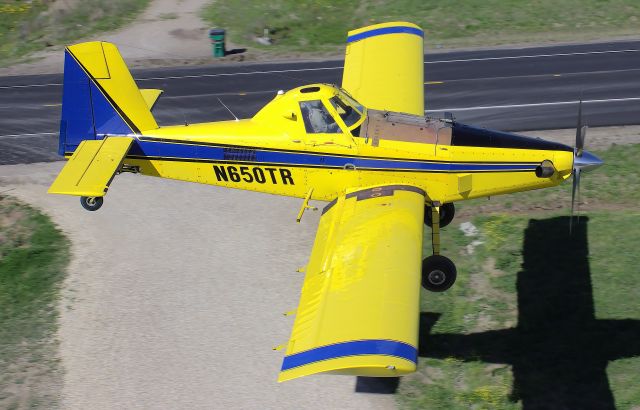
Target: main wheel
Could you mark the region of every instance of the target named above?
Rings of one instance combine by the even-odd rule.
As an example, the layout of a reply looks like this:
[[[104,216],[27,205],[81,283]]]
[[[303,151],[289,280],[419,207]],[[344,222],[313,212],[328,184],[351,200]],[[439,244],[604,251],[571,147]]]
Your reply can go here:
[[[451,223],[454,218],[455,214],[455,207],[453,203],[445,203],[440,208],[440,228],[445,227]],[[425,205],[424,223],[431,228],[432,225],[432,209],[430,205]]]
[[[457,276],[457,271],[453,262],[449,259],[440,255],[433,255],[424,259],[422,265],[422,286],[427,290],[434,292],[442,292],[447,290],[455,283]]]
[[[89,211],[97,211],[102,206],[104,201],[103,197],[86,197],[82,196],[80,199],[81,204],[83,208]]]

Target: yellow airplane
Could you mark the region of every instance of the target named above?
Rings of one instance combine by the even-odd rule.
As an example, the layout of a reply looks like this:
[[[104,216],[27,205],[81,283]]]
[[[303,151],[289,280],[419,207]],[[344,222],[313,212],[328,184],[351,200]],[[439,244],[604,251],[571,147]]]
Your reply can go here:
[[[423,30],[409,22],[389,22],[349,31],[342,85],[314,84],[279,93],[251,119],[159,127],[151,112],[162,90],[138,89],[115,45],[101,41],[70,45],[65,51],[64,83],[59,152],[70,159],[49,189],[50,193],[80,196],[82,205],[93,212],[102,206],[103,199],[115,175],[126,172],[302,198],[298,222],[312,200],[326,201],[309,261],[294,324],[278,380],[283,381],[320,372],[373,376],[397,376],[416,371],[420,284],[430,291],[444,291],[452,285],[457,275],[454,263],[440,253],[439,229],[452,221],[456,201],[554,186],[574,175],[574,197],[581,172],[595,168],[603,162],[583,149],[585,128],[579,123],[575,149],[561,144],[462,124],[447,116],[443,119],[424,117]],[[423,224],[432,228],[432,255],[422,260]]]

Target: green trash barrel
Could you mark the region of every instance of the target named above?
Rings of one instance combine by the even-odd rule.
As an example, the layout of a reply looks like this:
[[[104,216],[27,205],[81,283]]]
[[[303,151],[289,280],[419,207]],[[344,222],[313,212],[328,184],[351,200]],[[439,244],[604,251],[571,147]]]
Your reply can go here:
[[[225,29],[218,29],[214,28],[214,29],[209,30],[209,36],[211,40],[213,56],[216,58],[225,56]]]

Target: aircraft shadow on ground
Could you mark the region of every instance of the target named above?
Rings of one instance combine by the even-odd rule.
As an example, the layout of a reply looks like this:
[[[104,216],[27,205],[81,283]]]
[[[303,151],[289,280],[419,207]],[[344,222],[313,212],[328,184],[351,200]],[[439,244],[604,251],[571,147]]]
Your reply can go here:
[[[394,394],[397,390],[400,382],[400,377],[372,377],[358,376],[356,379],[356,383],[355,392],[360,393]]]
[[[421,313],[419,356],[434,358],[454,357],[461,360],[508,364],[512,366],[514,381],[510,398],[514,402],[521,401],[524,409],[545,408],[584,408],[615,409],[615,404],[606,373],[608,361],[640,355],[640,320],[596,320],[588,255],[588,243],[587,239],[588,219],[583,217],[570,235],[568,231],[568,216],[541,220],[530,220],[525,232],[522,269],[517,276],[518,308],[518,325],[513,328],[468,334],[430,334],[440,314],[436,313]]]

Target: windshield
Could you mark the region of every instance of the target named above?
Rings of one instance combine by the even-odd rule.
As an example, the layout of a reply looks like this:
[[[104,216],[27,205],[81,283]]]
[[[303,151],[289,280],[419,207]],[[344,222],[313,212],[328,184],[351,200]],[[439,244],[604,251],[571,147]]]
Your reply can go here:
[[[357,109],[360,113],[364,113],[365,110],[363,106],[357,101],[345,90],[341,88],[340,89],[340,95],[344,100],[348,102]]]
[[[329,100],[330,102],[336,110],[347,127],[351,127],[351,126],[359,121],[362,115],[363,107],[350,97],[342,93],[333,97]]]
[[[307,133],[340,133],[341,131],[333,116],[329,112],[322,102],[319,100],[314,100],[310,101],[306,101],[300,102],[300,106],[305,128]]]

